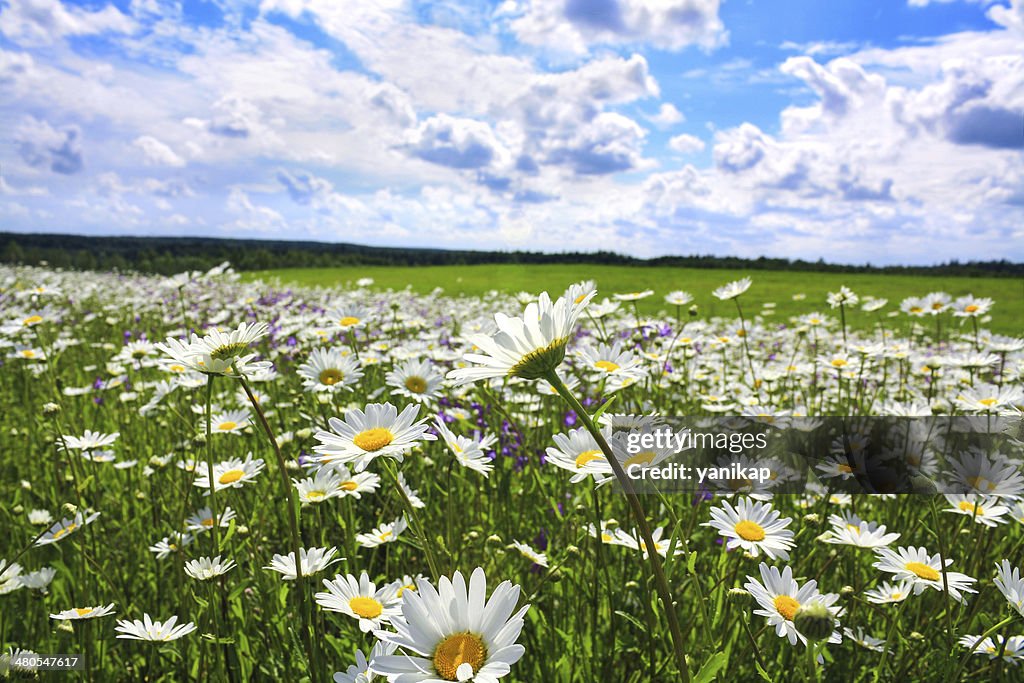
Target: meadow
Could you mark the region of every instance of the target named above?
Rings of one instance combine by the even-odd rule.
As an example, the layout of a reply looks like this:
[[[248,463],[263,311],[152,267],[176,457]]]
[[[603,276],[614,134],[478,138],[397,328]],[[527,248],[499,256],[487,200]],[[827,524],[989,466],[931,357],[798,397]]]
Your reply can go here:
[[[1024,481],[1020,419],[1024,400],[1021,283],[1009,280],[910,278],[680,270],[502,266],[236,274],[225,266],[167,277],[0,266],[0,676],[64,681],[69,673],[40,670],[45,655],[81,654],[80,680],[94,681],[547,681],[1018,681],[1024,661]],[[702,453],[737,476],[679,490],[634,484],[636,475],[697,459],[696,451],[633,445],[674,416],[686,416],[736,436],[766,427],[786,431],[784,450]],[[907,428],[898,434],[870,429],[860,416],[887,416]],[[812,453],[796,448],[809,433],[824,438]]]
[[[481,296],[493,290],[514,293],[518,292],[557,291],[568,282],[597,279],[601,287],[601,296],[651,289],[655,295],[636,303],[642,313],[651,315],[667,309],[662,297],[671,291],[681,289],[691,292],[704,316],[733,315],[732,303],[717,300],[711,292],[723,282],[744,277],[756,278],[758,286],[747,295],[746,303],[756,313],[767,303],[774,304],[774,318],[785,323],[788,317],[807,313],[824,305],[826,294],[845,285],[864,296],[889,299],[892,303],[930,291],[944,291],[955,297],[971,294],[998,300],[998,313],[986,326],[999,334],[1019,334],[1024,316],[1024,280],[1017,278],[980,277],[976,278],[858,273],[826,273],[749,270],[731,270],[661,267],[601,266],[565,264],[486,265],[434,266],[283,269],[243,273],[246,282],[260,279],[309,287],[338,286],[364,278],[374,279],[374,290],[411,288],[414,292],[425,294],[440,286],[448,295]],[[850,312],[850,326],[861,327],[874,325],[875,318],[855,309]],[[907,323],[900,328],[907,331],[913,320],[904,317],[896,323]]]

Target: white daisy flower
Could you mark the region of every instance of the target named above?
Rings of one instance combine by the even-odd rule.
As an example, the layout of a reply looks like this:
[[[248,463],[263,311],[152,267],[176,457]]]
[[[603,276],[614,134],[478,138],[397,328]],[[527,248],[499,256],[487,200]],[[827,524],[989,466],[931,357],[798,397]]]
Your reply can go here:
[[[468,588],[461,572],[456,572],[451,580],[442,576],[437,590],[426,580],[418,581],[419,590],[403,593],[402,614],[392,617],[392,625],[397,632],[375,631],[377,639],[397,645],[405,653],[380,656],[374,659],[373,668],[375,672],[406,683],[477,680],[481,683],[492,683],[510,672],[510,667],[523,656],[525,649],[516,643],[523,626],[523,618],[530,605],[525,606],[513,614],[521,589],[506,580],[496,588],[490,598],[486,600],[486,579],[482,569],[478,568],[472,573]]]
[[[211,559],[208,557],[202,557],[188,561],[184,565],[184,570],[186,574],[195,579],[202,581],[209,580],[222,575],[226,573],[236,566],[234,560],[228,560],[223,563],[219,555]]]
[[[161,560],[166,558],[172,553],[179,552],[185,547],[191,544],[194,539],[193,535],[186,533],[172,532],[170,536],[165,537],[154,545],[149,547],[149,550],[155,554],[157,559]]]
[[[73,608],[49,615],[51,619],[60,620],[79,620],[97,618],[109,615],[114,612],[114,602],[104,606],[87,607],[79,608]]]
[[[357,408],[346,411],[343,421],[333,417],[329,419],[330,432],[322,430],[317,432],[315,438],[321,443],[313,449],[318,454],[316,461],[322,463],[353,463],[356,471],[362,471],[374,458],[386,456],[394,458],[401,462],[405,453],[422,441],[431,441],[437,438],[429,432],[424,420],[416,421],[419,410],[418,404],[409,404],[400,414],[392,404],[371,403],[365,407],[365,411]]]
[[[864,521],[855,514],[847,512],[842,515],[832,515],[828,518],[832,528],[822,540],[826,543],[848,545],[863,548],[873,548],[890,545],[900,537],[899,533],[886,533],[886,526],[872,522]]]
[[[1012,607],[1024,617],[1024,578],[1022,578],[1020,569],[1012,566],[1008,560],[1004,560],[997,564],[997,575],[993,582]]]
[[[778,636],[787,638],[792,645],[796,645],[798,640],[806,645],[806,638],[795,626],[793,619],[799,609],[803,606],[815,603],[819,603],[825,607],[838,625],[838,618],[843,612],[842,607],[832,607],[839,598],[838,594],[822,594],[817,588],[817,582],[813,579],[808,581],[802,586],[792,577],[792,567],[787,566],[780,572],[778,568],[762,562],[759,566],[761,581],[748,575],[745,587],[760,605],[762,609],[755,609],[754,614],[766,617],[769,625],[774,627]],[[834,630],[828,640],[829,644],[841,642],[842,637],[838,630]]]
[[[101,514],[98,512],[93,512],[86,517],[82,512],[77,512],[74,518],[65,518],[56,523],[35,542],[34,546],[41,546],[57,542],[68,536],[84,526],[93,522]]]
[[[351,391],[356,384],[363,376],[363,372],[358,362],[351,354],[339,349],[328,349],[316,348],[311,352],[307,361],[298,367],[296,371],[299,376],[303,378],[303,385],[306,391],[335,393],[340,390],[346,390]]]
[[[30,524],[42,526],[51,524],[53,520],[52,514],[48,510],[38,509],[28,511],[28,519]]]
[[[748,290],[752,283],[751,277],[745,277],[739,280],[734,281],[717,288],[712,292],[715,297],[723,301],[733,299],[739,296]]]
[[[207,531],[213,528],[215,520],[212,509],[208,507],[203,507],[195,513],[187,518],[185,523],[187,531],[200,532]],[[226,506],[221,512],[219,516],[219,528],[228,528],[231,522],[237,515],[230,506]]]
[[[389,584],[377,589],[375,583],[370,581],[367,573],[363,571],[358,579],[352,575],[338,576],[333,580],[324,579],[323,583],[328,592],[319,592],[314,595],[317,604],[329,611],[344,613],[358,621],[360,630],[365,633],[378,629],[395,615],[400,613],[399,600]]]
[[[780,518],[780,513],[774,509],[771,503],[753,501],[747,498],[740,498],[735,509],[727,500],[723,500],[720,507],[712,507],[710,511],[713,520],[701,524],[717,529],[721,535],[727,539],[727,548],[731,550],[740,547],[756,557],[761,550],[771,559],[789,559],[789,549],[794,547],[794,532],[785,528],[793,521],[789,518]]]
[[[250,424],[250,416],[248,410],[232,410],[211,415],[211,434],[223,433],[240,434],[244,428]]]
[[[542,293],[537,302],[528,304],[521,317],[513,318],[501,313],[495,313],[494,318],[498,331],[493,335],[471,335],[467,340],[484,353],[465,353],[464,360],[478,367],[457,368],[448,373],[447,378],[459,385],[492,378],[519,377],[526,379],[539,379],[546,373],[554,371],[563,361],[567,345],[575,331],[577,319],[593,295],[592,291],[576,302],[563,296],[552,303],[547,292]]]
[[[320,572],[330,565],[343,560],[344,558],[334,556],[337,552],[336,547],[326,548],[315,547],[310,549],[300,548],[299,565],[302,576],[308,576]],[[293,580],[297,578],[296,572],[295,553],[291,552],[286,555],[274,554],[270,565],[262,567],[282,574],[282,580]]]
[[[397,648],[395,644],[378,641],[373,647],[369,658],[362,654],[362,650],[356,650],[356,664],[349,666],[345,672],[336,672],[333,677],[334,683],[371,683],[377,677],[373,667],[375,660],[381,656],[393,654]]]
[[[301,502],[305,504],[316,504],[331,498],[343,497],[343,492],[342,488],[344,481],[339,473],[329,468],[320,468],[313,477],[300,480],[292,479],[293,484],[297,490]]]
[[[555,434],[553,438],[555,446],[546,448],[547,462],[572,473],[571,483],[578,483],[591,475],[598,484],[614,476],[612,468],[593,436],[583,427],[564,434]],[[606,439],[610,436],[610,428],[604,428]]]
[[[979,635],[964,635],[958,641],[962,647],[968,648],[974,654],[984,655],[991,659],[996,659],[1002,653],[1001,658],[1006,662],[1017,666],[1024,661],[1024,636],[1011,636],[1004,641],[998,636],[992,636],[983,638]]]
[[[535,550],[527,544],[514,540],[510,543],[522,556],[528,559],[535,564],[544,567],[548,567],[548,559],[546,554]]]
[[[68,449],[83,450],[91,450],[100,449],[113,444],[119,436],[119,432],[115,432],[111,434],[106,434],[92,431],[87,429],[81,437],[77,437],[68,435],[64,436],[63,440]]]
[[[461,465],[479,472],[487,477],[494,467],[492,460],[484,451],[493,447],[497,440],[493,435],[487,435],[478,440],[455,434],[449,429],[442,418],[437,416],[434,423],[436,429],[447,446]]]
[[[241,323],[236,329],[226,334],[216,328],[203,338],[194,333],[188,343],[169,337],[165,343],[155,345],[157,349],[166,355],[176,364],[182,366],[186,369],[210,375],[232,375],[236,373],[249,374],[270,368],[270,363],[265,361],[255,362],[256,353],[244,354],[251,344],[268,334],[268,325],[264,323]]]
[[[625,302],[631,302],[643,299],[653,295],[653,290],[647,289],[648,290],[624,293],[613,293],[614,300]]]
[[[913,583],[910,581],[901,581],[895,584],[884,582],[872,589],[865,591],[864,595],[868,602],[875,604],[885,604],[901,602],[913,593]]]
[[[403,472],[399,472],[397,477],[399,485],[412,507],[418,509],[426,507],[426,504],[418,497],[418,492],[409,486]]]
[[[942,569],[944,564],[947,568],[954,561],[948,557],[940,564],[940,554],[930,555],[924,547],[899,547],[896,551],[889,548],[875,548],[878,559],[872,566],[882,571],[894,574],[897,579],[910,581],[915,595],[921,593],[927,588],[944,591],[944,583]],[[966,602],[962,592],[977,593],[971,586],[977,580],[962,573],[946,571],[946,586],[950,595],[959,602]]]
[[[198,628],[190,622],[176,626],[177,616],[173,616],[165,622],[153,621],[148,614],[144,614],[144,620],[119,620],[115,631],[120,634],[116,638],[163,642],[176,640],[194,631]]]
[[[229,488],[241,488],[244,484],[254,481],[263,469],[265,465],[263,459],[254,459],[250,452],[244,461],[235,457],[215,464],[213,469],[214,491],[219,491]],[[201,465],[198,469],[198,474],[192,483],[197,487],[207,489],[203,495],[209,495],[210,481],[207,467]]]
[[[858,627],[855,631],[848,628],[843,628],[843,635],[862,647],[871,651],[881,653],[887,650],[884,640],[872,636],[865,633],[862,627]]]
[[[384,524],[375,528],[370,533],[361,533],[356,535],[355,539],[360,546],[366,548],[371,548],[396,541],[399,536],[408,526],[404,516],[394,522]]]
[[[437,397],[443,381],[442,376],[428,360],[409,360],[397,366],[386,374],[386,384],[393,387],[391,393],[403,396],[425,404],[433,402]]]
[[[945,498],[950,505],[945,511],[967,516],[977,523],[991,527],[1010,521],[1004,517],[1009,511],[1009,507],[998,504],[999,498],[992,496],[983,496],[975,494],[945,494]]]
[[[615,531],[613,540],[608,542],[614,545],[619,545],[643,552],[644,560],[650,556],[646,543],[640,536],[638,531],[628,532],[618,527]],[[657,527],[651,531],[651,537],[655,547],[655,551],[663,558],[667,557],[670,545],[670,540],[662,540],[665,531],[665,527]],[[681,555],[684,551],[681,541],[677,541],[673,551],[673,555]]]
[[[19,564],[15,562],[8,565],[6,560],[0,559],[0,595],[4,595],[23,587],[22,578],[23,567]]]
[[[28,589],[41,591],[45,593],[47,588],[56,575],[56,569],[49,567],[44,568],[31,572],[20,577],[20,581],[23,586]]]

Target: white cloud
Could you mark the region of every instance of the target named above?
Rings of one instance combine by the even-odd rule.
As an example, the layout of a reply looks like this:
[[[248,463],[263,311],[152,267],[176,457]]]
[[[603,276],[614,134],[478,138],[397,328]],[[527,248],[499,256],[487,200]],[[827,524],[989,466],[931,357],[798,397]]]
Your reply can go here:
[[[26,164],[34,168],[47,169],[52,172],[67,175],[75,174],[82,170],[84,163],[81,145],[81,129],[74,125],[62,127],[59,131],[47,122],[30,116],[25,119],[19,127],[15,137],[19,155]]]
[[[187,161],[162,142],[151,136],[140,136],[133,141],[133,145],[141,151],[149,164],[172,167],[184,167]]]
[[[132,33],[136,28],[136,23],[111,4],[94,11],[78,7],[68,7],[58,0],[9,0],[0,12],[0,32],[14,42],[24,45],[46,45],[67,36],[77,36],[107,33]]]
[[[668,127],[685,121],[685,117],[672,103],[662,103],[657,113],[646,118],[659,127]]]
[[[704,150],[706,145],[703,140],[695,136],[687,134],[681,134],[671,138],[668,143],[670,149],[684,155],[696,153]]]
[[[591,45],[649,44],[662,49],[675,50],[694,44],[706,49],[723,45],[728,35],[718,15],[720,0],[524,0],[520,3],[506,3],[502,10],[503,15],[512,17],[510,26],[519,39],[528,44],[542,46],[557,52],[586,53]]]

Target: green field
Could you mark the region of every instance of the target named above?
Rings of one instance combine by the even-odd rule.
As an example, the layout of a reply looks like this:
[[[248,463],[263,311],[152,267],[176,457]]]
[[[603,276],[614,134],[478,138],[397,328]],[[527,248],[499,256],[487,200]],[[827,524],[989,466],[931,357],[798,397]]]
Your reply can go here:
[[[640,302],[640,312],[649,314],[672,308],[663,303],[664,294],[674,290],[684,290],[694,295],[703,316],[735,314],[734,303],[717,301],[711,294],[713,288],[747,275],[753,279],[753,287],[740,299],[748,313],[760,312],[764,303],[774,302],[776,306],[771,318],[783,323],[790,317],[815,311],[829,313],[825,300],[827,293],[845,285],[862,297],[873,296],[890,300],[880,314],[896,310],[905,297],[943,291],[955,297],[967,294],[992,298],[996,302],[988,328],[997,333],[1020,335],[1024,316],[1024,281],[1012,278],[968,278],[864,274],[646,267],[574,265],[570,264],[540,265],[499,264],[465,266],[371,267],[320,269],[291,269],[245,273],[245,280],[263,279],[308,286],[333,286],[370,276],[378,289],[402,289],[408,286],[421,293],[440,287],[450,294],[479,295],[492,290],[560,293],[570,282],[593,278],[598,284],[598,299],[612,294],[651,289],[656,294]],[[860,327],[873,325],[880,313],[864,313],[857,309],[848,313],[848,324]],[[908,317],[900,314],[895,323],[887,318],[887,326],[904,327],[909,321]],[[793,294],[806,294],[805,300],[793,300]],[[932,325],[927,318],[922,324]]]

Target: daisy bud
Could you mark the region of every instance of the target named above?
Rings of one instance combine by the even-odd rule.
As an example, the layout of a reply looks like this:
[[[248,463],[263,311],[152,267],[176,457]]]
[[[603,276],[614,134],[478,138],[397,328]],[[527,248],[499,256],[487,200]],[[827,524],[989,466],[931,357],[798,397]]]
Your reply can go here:
[[[72,624],[70,620],[63,620],[58,624],[57,629],[64,632],[73,633],[74,629]]]
[[[309,428],[303,428],[295,431],[295,437],[304,440],[310,438],[312,434],[312,430]]]
[[[581,552],[577,546],[573,545],[568,545],[565,550],[567,554],[575,556],[579,556]]]
[[[503,543],[501,537],[495,534],[491,534],[486,540],[487,543],[493,545],[499,545]]]
[[[14,506],[13,511],[15,513],[20,514],[24,511],[24,507],[21,505],[18,505]]]
[[[732,602],[742,602],[749,596],[749,592],[743,588],[737,587],[732,587],[727,594],[727,598]]]
[[[629,589],[630,590],[635,590],[639,588],[639,583],[635,581],[632,580],[625,583],[625,588]]]
[[[72,515],[77,514],[78,508],[75,504],[68,502],[70,503],[64,503],[62,507],[67,513]]]
[[[474,530],[467,533],[466,536],[469,540],[475,540],[479,538],[479,534],[478,532]]]
[[[612,518],[605,522],[605,527],[609,529],[616,528],[620,526],[619,522],[616,519]]]
[[[141,500],[145,500],[147,497],[145,492],[141,491],[136,491],[135,494],[136,499]]]
[[[553,583],[557,583],[561,581],[564,577],[564,573],[560,569],[556,568],[549,572],[548,576],[548,580]]]
[[[799,607],[793,618],[793,622],[797,629],[810,641],[819,641],[827,639],[833,631],[834,619],[826,607],[818,601]]]
[[[60,407],[55,403],[49,402],[43,405],[42,410],[44,416],[51,416],[55,415],[60,412]]]
[[[803,521],[808,524],[816,525],[820,523],[820,516],[814,513],[810,513],[803,516]]]
[[[691,317],[696,317],[699,313],[699,309],[698,305],[694,304],[689,307],[688,312]]]
[[[925,641],[925,636],[919,632],[914,631],[909,634],[909,639],[916,641]]]
[[[855,593],[855,589],[851,586],[845,584],[840,590],[840,595],[846,597],[847,597]]]
[[[31,490],[32,488],[31,482],[30,482],[26,480],[21,480],[20,484],[22,488],[27,490]]]
[[[588,508],[584,505],[580,504],[575,507],[575,512],[578,514],[585,514],[588,512]]]

